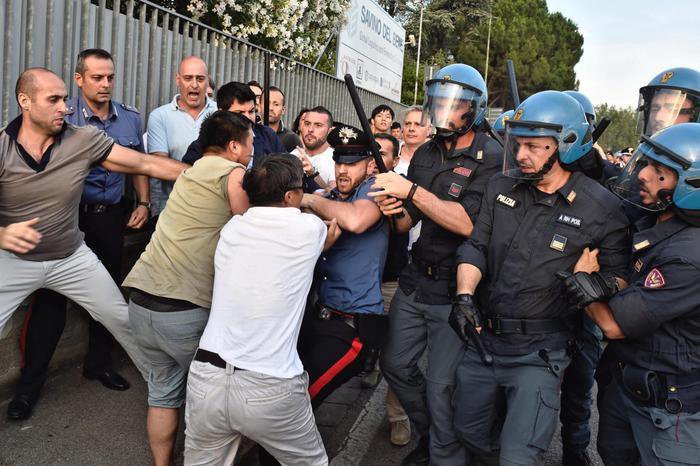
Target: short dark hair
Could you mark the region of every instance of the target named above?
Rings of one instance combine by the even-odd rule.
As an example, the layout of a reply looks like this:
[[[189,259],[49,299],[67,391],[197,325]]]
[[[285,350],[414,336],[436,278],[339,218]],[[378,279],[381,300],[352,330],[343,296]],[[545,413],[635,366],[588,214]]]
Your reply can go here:
[[[399,156],[399,141],[393,136],[387,133],[379,133],[374,135],[375,140],[383,139],[391,142],[393,146],[393,155],[392,153],[393,158],[395,158]]]
[[[239,114],[230,112],[223,110],[217,110],[205,119],[201,125],[198,140],[201,146],[203,152],[208,149],[214,148],[223,151],[230,141],[242,142],[252,127],[251,121],[247,118]]]
[[[330,127],[334,126],[334,121],[333,117],[331,113],[328,109],[323,106],[320,106],[320,105],[307,110],[307,114],[311,112],[325,114],[328,118],[328,122]]]
[[[385,104],[381,104],[374,108],[371,114],[371,115],[370,119],[374,119],[376,115],[384,111],[388,111],[393,119],[395,118],[395,114],[392,108]]]
[[[251,206],[270,206],[279,204],[283,201],[285,193],[291,189],[301,188],[303,184],[303,167],[301,162],[297,157],[284,153],[272,153],[258,167],[254,167],[246,172],[243,177],[242,186],[248,195]]]
[[[275,91],[279,92],[282,96],[282,104],[284,107],[285,103],[286,97],[283,91],[279,88],[275,86],[269,86],[269,92]]]
[[[307,108],[302,108],[297,115],[292,125],[292,131],[297,134],[299,133],[299,129],[301,122],[301,118],[304,114],[308,112],[310,110]]]
[[[83,50],[78,54],[75,68],[75,72],[82,75],[85,71],[85,60],[90,57],[94,57],[109,60],[113,62],[113,58],[111,54],[107,51],[103,49],[97,48],[92,48]]]
[[[252,80],[247,83],[247,86],[254,86],[260,88],[262,91],[263,87],[260,83],[255,80]]]
[[[215,82],[212,78],[210,74],[208,78],[209,83],[209,87],[215,92],[216,92],[216,86]]]
[[[394,121],[391,126],[390,129],[392,130],[397,129],[401,129],[401,125],[398,121]]]
[[[217,92],[216,97],[217,107],[221,110],[228,110],[235,101],[243,103],[255,101],[255,95],[245,83],[233,81],[223,85]]]

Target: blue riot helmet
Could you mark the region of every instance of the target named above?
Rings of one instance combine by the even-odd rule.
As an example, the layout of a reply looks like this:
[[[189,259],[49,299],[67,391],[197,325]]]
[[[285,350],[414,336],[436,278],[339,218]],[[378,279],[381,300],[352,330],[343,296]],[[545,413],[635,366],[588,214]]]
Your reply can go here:
[[[492,129],[498,133],[502,138],[505,134],[505,122],[513,117],[515,110],[507,110],[507,111],[498,116],[492,125]]]
[[[671,207],[688,223],[700,226],[700,123],[683,123],[668,127],[650,136],[642,136],[642,141],[626,165],[622,173],[611,186],[612,191],[624,200],[646,210],[659,212]],[[668,180],[668,169],[678,178],[675,186]]]
[[[578,161],[592,149],[591,128],[580,104],[572,97],[560,91],[544,91],[535,94],[523,101],[515,110],[513,118],[506,121],[506,130],[503,174],[513,178],[539,180],[543,178],[557,161],[564,167]],[[553,148],[555,149],[540,169],[531,165],[533,159],[539,154],[549,154]]]
[[[592,129],[594,128],[597,120],[596,112],[594,107],[592,103],[587,96],[582,93],[578,91],[572,90],[562,91],[573,98],[582,106],[588,122]]]
[[[423,124],[431,123],[436,129],[439,135],[446,136],[464,134],[468,132],[472,127],[480,125],[485,117],[487,101],[487,91],[485,81],[479,72],[472,67],[464,64],[451,64],[440,69],[426,84],[426,97],[424,103]]]
[[[679,67],[667,70],[659,74],[650,81],[648,85],[640,88],[640,95],[638,111],[637,124],[639,134],[650,136],[662,129],[675,124],[689,122],[700,122],[700,72],[692,69]]]

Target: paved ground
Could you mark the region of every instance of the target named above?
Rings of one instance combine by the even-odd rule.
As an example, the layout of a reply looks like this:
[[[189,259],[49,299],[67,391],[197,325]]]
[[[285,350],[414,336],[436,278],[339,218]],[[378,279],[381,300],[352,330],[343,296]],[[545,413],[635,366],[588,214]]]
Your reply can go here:
[[[49,379],[32,418],[23,422],[9,422],[5,417],[8,399],[0,403],[0,465],[35,465],[39,464],[66,465],[90,464],[99,465],[150,465],[150,454],[145,441],[146,385],[131,364],[124,363],[120,371],[132,383],[132,388],[124,393],[104,389],[98,382],[85,380],[81,375],[82,368],[78,365],[60,371]],[[341,447],[347,433],[353,425],[358,414],[372,394],[372,390],[360,389],[360,378],[355,378],[333,394],[316,412],[316,419],[329,455],[334,455]],[[178,465],[182,462],[182,449],[183,435],[179,433]],[[248,454],[245,464],[256,464],[255,458]]]
[[[120,370],[132,383],[132,388],[125,392],[116,392],[104,389],[98,382],[85,380],[81,375],[82,368],[78,365],[60,371],[49,379],[32,418],[20,423],[5,421],[6,401],[0,403],[0,465],[32,465],[41,464],[64,465],[150,465],[150,456],[145,440],[146,387],[130,364],[125,364]],[[360,465],[366,466],[395,465],[415,446],[415,437],[411,444],[403,448],[393,447],[389,442],[389,425],[385,418],[384,400],[387,386],[384,381],[374,390],[361,390],[359,378],[355,378],[333,394],[316,413],[317,422],[333,466]],[[547,456],[546,465],[560,465],[561,445],[557,435]],[[255,451],[248,448],[240,463],[246,466],[257,466]],[[180,433],[177,464],[182,464],[182,433]],[[594,413],[593,425],[597,425],[597,413]],[[601,464],[597,456],[595,464]]]

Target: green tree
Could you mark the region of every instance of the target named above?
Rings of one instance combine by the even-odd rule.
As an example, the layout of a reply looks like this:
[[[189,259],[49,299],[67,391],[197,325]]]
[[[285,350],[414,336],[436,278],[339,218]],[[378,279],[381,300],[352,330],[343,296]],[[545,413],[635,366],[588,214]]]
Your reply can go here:
[[[639,141],[639,137],[636,127],[636,113],[631,107],[622,108],[609,105],[605,103],[596,107],[596,115],[599,122],[603,117],[607,117],[611,119],[610,125],[598,141],[601,147],[605,150],[614,152],[623,148],[630,147],[636,147]]]
[[[439,67],[456,62],[469,64],[485,74],[486,51],[489,23],[491,17],[491,35],[489,57],[488,84],[491,106],[512,107],[509,84],[505,63],[506,59],[513,60],[517,75],[520,96],[522,100],[533,93],[548,89],[574,89],[577,85],[574,67],[582,56],[583,38],[574,23],[560,14],[549,12],[545,0],[432,0],[426,3],[423,21],[423,40],[421,54],[421,64],[429,64]],[[403,19],[408,34],[413,34],[418,38],[420,3],[402,3],[397,0],[397,17]],[[404,74],[404,100],[408,89],[413,90],[414,71]],[[416,47],[406,47],[405,62],[412,61],[415,69]]]
[[[505,64],[507,59],[512,59],[517,75],[520,99],[523,100],[534,93],[549,89],[563,90],[576,88],[577,83],[574,68],[582,56],[583,37],[574,23],[560,14],[549,12],[545,0],[498,0],[493,3],[489,63],[488,84],[491,106],[512,107],[509,82]],[[456,60],[470,64],[484,73],[488,27],[488,19],[482,19],[475,33],[466,41],[460,43],[455,53]]]

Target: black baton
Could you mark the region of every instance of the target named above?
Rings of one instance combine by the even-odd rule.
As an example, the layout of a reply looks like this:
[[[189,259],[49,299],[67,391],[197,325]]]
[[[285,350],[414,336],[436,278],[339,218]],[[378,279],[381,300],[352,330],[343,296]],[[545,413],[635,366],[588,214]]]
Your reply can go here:
[[[493,365],[493,356],[488,352],[484,346],[480,335],[474,326],[470,324],[466,324],[465,328],[469,334],[470,338],[474,345],[484,365],[489,366]]]

